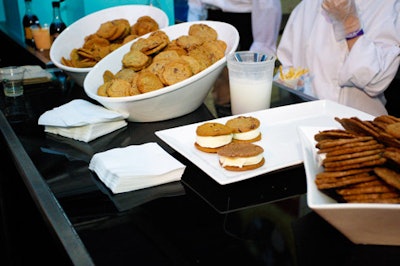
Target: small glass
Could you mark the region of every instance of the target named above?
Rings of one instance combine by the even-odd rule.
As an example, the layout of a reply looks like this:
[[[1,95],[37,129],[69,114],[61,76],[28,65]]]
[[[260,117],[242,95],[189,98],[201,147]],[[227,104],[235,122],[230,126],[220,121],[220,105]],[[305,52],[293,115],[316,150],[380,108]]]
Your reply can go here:
[[[233,115],[240,114],[267,109],[270,107],[273,78],[276,56],[273,54],[267,54],[258,52],[246,51],[240,51],[227,55],[227,64],[229,76],[230,95],[231,105],[231,110]]]
[[[34,26],[31,27],[33,36],[37,50],[41,51],[48,50],[51,48],[51,41],[49,25],[48,24],[44,24],[42,27]]]
[[[23,95],[23,80],[24,76],[25,68],[16,66],[10,66],[8,67],[0,68],[0,79],[3,85],[4,92],[5,96],[14,97],[18,96]]]

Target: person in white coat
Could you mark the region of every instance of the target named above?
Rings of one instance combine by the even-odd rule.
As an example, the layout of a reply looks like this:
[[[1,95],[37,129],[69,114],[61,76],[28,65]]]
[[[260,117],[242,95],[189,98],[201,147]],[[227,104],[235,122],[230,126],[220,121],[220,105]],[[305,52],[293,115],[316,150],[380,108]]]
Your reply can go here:
[[[282,17],[281,0],[188,0],[188,21],[208,20],[216,20],[230,23],[236,27],[241,35],[242,49],[264,52],[276,52],[277,43]],[[237,13],[244,15],[240,19],[235,21],[234,17]],[[249,40],[248,35],[251,39],[250,45],[242,45]],[[246,21],[246,13],[249,21]]]
[[[376,116],[386,114],[384,92],[395,76],[400,64],[400,21],[399,17],[400,1],[396,0],[385,0],[384,2],[376,0],[303,0],[295,8],[289,18],[281,38],[277,51],[277,58],[283,67],[300,67],[309,69],[312,79],[312,93],[319,99],[328,99],[363,111]]]
[[[271,54],[276,54],[276,50],[282,17],[282,10],[280,0],[188,0],[188,21],[212,20],[226,22],[236,27],[240,36],[240,40],[238,50],[248,50],[260,52],[265,52]],[[230,110],[229,105],[230,100],[229,91],[229,82],[226,67],[223,73],[217,81],[213,91],[214,99],[217,109],[222,106],[221,110],[225,107]]]

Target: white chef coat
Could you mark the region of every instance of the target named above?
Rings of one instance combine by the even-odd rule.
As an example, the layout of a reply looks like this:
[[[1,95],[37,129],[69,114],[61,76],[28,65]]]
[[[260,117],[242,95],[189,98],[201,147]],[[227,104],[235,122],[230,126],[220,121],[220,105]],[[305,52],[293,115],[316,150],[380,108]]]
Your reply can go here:
[[[253,43],[251,46],[250,50],[269,53],[271,52],[275,53],[276,51],[277,41],[279,33],[282,16],[281,4],[280,0],[229,0],[231,1],[223,0],[188,0],[188,4],[189,8],[188,13],[188,21],[192,21],[205,20],[207,17],[207,13],[206,6],[211,6],[220,9],[225,12],[240,13],[252,13],[252,23]]]
[[[285,66],[301,67],[308,68],[312,76],[313,94],[320,99],[329,99],[358,109],[373,115],[387,114],[383,92],[389,86],[399,67],[400,59],[400,21],[399,16],[400,0],[355,0],[361,24],[365,34],[360,37],[349,52],[346,40],[336,41],[331,22],[321,7],[322,0],[303,0],[296,7],[291,14],[280,41],[277,52],[278,60]]]

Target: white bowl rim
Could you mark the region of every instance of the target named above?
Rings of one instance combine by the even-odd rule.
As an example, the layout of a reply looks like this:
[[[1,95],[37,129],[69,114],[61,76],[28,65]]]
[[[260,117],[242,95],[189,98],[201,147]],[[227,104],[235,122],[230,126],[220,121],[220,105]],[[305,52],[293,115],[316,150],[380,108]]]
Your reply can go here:
[[[109,97],[101,96],[89,90],[85,84],[88,76],[85,78],[84,85],[84,89],[87,95],[93,99],[102,102],[114,102],[112,103],[127,102],[138,101],[151,98],[156,97],[160,95],[174,91],[183,87],[191,83],[200,79],[205,76],[209,73],[213,71],[221,65],[226,63],[226,59],[227,55],[235,51],[227,51],[224,57],[219,60],[204,70],[186,79],[169,86],[153,91],[138,95],[129,96],[121,97]],[[186,22],[169,26],[169,28],[185,24],[188,25],[203,23],[210,25],[220,24],[232,28],[233,32],[235,32],[235,42],[231,47],[236,48],[239,41],[239,33],[235,27],[228,23],[217,21],[206,20],[204,21],[198,21]],[[129,46],[138,40],[136,39],[124,44],[124,46]],[[140,37],[147,38],[148,36],[152,33],[149,33]],[[112,56],[113,53],[111,53],[105,57]],[[93,67],[91,71],[93,71],[98,65]]]
[[[153,6],[140,4],[127,4],[125,5],[120,5],[112,7],[107,8],[93,12],[77,20],[69,26],[62,32],[67,31],[68,31],[74,28],[76,24],[77,24],[82,21],[87,19],[89,17],[100,14],[108,12],[115,10],[123,9],[129,7],[146,8],[164,12],[164,11],[159,8]],[[55,65],[59,68],[64,69],[62,70],[78,73],[86,73],[90,71],[93,67],[82,68],[70,67],[63,64],[57,59],[53,56],[52,49],[50,49],[50,59],[54,65]],[[169,25],[169,19],[167,15],[165,15],[165,20],[166,18],[167,25]],[[58,38],[54,41],[57,42]]]

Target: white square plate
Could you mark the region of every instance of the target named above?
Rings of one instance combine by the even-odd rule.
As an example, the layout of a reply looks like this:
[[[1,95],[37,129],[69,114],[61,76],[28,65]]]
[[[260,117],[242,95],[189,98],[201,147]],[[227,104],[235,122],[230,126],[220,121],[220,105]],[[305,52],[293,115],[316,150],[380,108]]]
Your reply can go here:
[[[221,167],[218,159],[218,155],[205,153],[196,149],[194,145],[196,137],[196,127],[204,122],[158,131],[155,134],[165,142],[192,162],[206,173],[217,182],[222,185],[228,184],[244,180],[280,169],[303,163],[301,147],[297,131],[298,126],[315,126],[338,127],[339,125],[334,119],[335,116],[340,117],[346,117],[357,116],[362,119],[370,116],[360,111],[354,109],[331,101],[323,100],[302,103],[269,109],[261,111],[243,114],[247,116],[253,116],[259,119],[261,123],[260,130],[262,134],[262,140],[254,143],[264,148],[264,155],[266,162],[262,167],[253,170],[241,172],[228,171]],[[235,117],[233,116],[211,120],[217,122],[224,123],[229,119]]]

